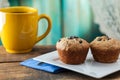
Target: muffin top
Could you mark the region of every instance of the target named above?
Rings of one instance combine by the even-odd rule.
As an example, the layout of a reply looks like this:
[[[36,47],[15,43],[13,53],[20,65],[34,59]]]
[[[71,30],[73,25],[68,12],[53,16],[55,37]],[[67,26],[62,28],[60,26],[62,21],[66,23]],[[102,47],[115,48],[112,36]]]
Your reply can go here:
[[[109,50],[107,49],[114,50],[119,50],[120,48],[120,42],[118,40],[111,38],[110,38],[107,36],[100,36],[102,37],[97,37],[90,43],[90,47],[103,50]]]
[[[80,49],[89,48],[89,43],[83,39],[75,36],[70,36],[72,37],[66,38],[68,37],[62,38],[57,42],[56,47],[57,49],[66,50],[66,51],[70,49],[72,50],[76,50]]]

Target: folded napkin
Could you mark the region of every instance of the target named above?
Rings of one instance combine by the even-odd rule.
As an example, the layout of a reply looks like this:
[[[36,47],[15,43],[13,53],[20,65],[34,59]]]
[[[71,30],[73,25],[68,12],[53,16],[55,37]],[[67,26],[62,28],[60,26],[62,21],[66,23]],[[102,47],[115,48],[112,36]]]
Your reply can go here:
[[[26,60],[20,63],[20,65],[21,65],[32,68],[39,70],[42,70],[47,72],[56,73],[66,70],[60,67],[49,64],[41,62],[36,60],[31,59],[27,59],[29,60]]]

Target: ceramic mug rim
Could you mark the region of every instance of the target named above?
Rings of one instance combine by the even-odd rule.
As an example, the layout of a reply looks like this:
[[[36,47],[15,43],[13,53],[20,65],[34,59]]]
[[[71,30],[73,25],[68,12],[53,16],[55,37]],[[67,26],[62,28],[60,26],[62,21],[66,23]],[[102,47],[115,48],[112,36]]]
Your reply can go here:
[[[8,14],[30,14],[37,13],[39,11],[36,9],[31,7],[23,6],[15,6],[11,7],[8,7],[2,8],[1,7],[0,12]]]

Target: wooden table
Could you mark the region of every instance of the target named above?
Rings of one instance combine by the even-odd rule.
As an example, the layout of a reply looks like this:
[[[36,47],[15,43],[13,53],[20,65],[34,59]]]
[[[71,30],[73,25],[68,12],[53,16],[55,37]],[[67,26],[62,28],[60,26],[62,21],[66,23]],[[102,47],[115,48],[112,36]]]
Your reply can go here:
[[[39,55],[43,54],[47,52],[53,51],[55,50],[55,46],[35,46],[32,51],[33,52],[31,52],[24,54],[8,54],[2,46],[0,46],[0,80],[97,80],[95,79],[81,74],[71,71],[65,71],[60,73],[54,74],[38,70],[33,69],[23,66],[22,66],[19,64],[20,62],[30,58],[35,57]],[[100,80],[120,80],[120,71],[118,72],[117,72],[108,76],[105,77]]]

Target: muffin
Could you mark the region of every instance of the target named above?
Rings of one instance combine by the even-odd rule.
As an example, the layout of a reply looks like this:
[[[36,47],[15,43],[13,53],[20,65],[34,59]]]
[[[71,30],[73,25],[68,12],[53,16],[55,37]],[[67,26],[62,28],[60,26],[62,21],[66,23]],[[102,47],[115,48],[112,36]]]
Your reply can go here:
[[[88,52],[89,47],[89,43],[83,39],[75,36],[72,36],[68,38],[64,37],[66,38],[62,38],[57,42],[56,47],[57,50],[59,55],[60,60],[64,63],[69,64],[79,64],[84,63],[85,60]]]
[[[94,59],[95,59],[95,61],[103,63],[109,63],[116,62],[119,56],[120,50],[120,44],[118,40],[111,38],[110,38],[106,36],[102,36],[100,37],[96,37],[90,44],[91,51]]]

